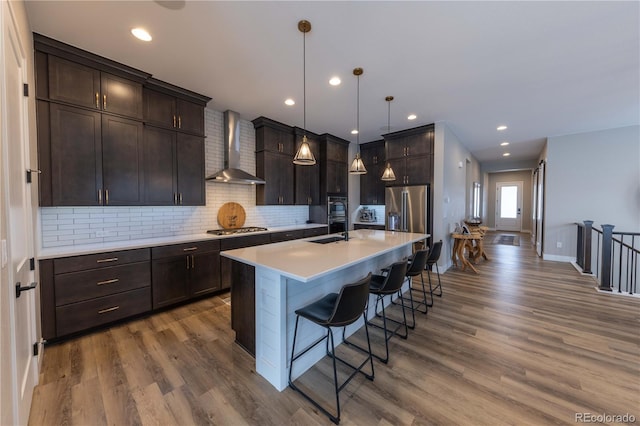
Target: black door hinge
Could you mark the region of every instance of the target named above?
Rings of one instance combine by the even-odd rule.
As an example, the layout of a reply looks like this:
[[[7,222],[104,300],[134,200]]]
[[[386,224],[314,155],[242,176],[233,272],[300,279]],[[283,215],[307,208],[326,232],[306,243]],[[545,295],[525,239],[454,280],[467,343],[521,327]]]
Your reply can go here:
[[[39,352],[39,346],[38,342],[37,342],[33,344],[33,356],[38,356]]]
[[[30,258],[29,260],[30,270],[33,271],[35,270],[35,258]]]
[[[30,96],[29,95],[29,85],[26,83],[24,83],[23,86],[23,95],[26,97]]]
[[[26,172],[26,182],[28,183],[32,183],[32,174],[35,173],[40,174],[41,172],[40,170],[34,169],[27,169]]]

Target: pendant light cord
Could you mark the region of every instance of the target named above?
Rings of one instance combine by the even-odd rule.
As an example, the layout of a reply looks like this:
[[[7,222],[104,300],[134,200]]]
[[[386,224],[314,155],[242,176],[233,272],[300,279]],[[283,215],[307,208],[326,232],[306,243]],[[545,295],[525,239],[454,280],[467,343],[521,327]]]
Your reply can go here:
[[[303,136],[306,136],[306,31],[303,34]]]
[[[356,126],[357,132],[356,137],[357,135],[357,145],[358,153],[360,153],[359,138],[359,104],[360,106],[359,97],[359,92],[360,86],[359,82],[360,78],[360,74],[357,77],[357,121]]]

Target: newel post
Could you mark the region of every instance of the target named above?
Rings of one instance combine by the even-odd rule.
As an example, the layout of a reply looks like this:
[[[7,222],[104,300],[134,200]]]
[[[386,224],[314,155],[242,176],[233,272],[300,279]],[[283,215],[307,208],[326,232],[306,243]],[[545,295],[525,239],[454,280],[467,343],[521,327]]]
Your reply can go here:
[[[592,230],[593,220],[584,220],[584,232],[583,239],[584,247],[583,272],[591,274],[591,262],[592,240]]]
[[[612,251],[612,231],[615,226],[606,224],[602,226],[603,235],[602,240],[602,261],[599,290],[606,291],[612,291],[611,282],[611,273]]]

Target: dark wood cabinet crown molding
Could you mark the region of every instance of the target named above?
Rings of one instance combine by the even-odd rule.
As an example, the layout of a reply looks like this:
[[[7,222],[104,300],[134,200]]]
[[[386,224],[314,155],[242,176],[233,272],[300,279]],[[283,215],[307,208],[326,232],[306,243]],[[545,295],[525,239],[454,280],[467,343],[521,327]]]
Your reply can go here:
[[[404,130],[383,134],[382,136],[384,140],[395,139],[395,138],[411,136],[423,134],[430,131],[435,131],[435,124],[429,124],[427,125],[421,126]]]
[[[212,98],[166,82],[150,77],[144,82],[144,86],[150,89],[155,90],[170,95],[175,96],[200,105],[205,106]]]
[[[37,33],[33,33],[34,43],[35,50],[62,57],[84,65],[100,69],[104,71],[142,83],[148,80],[151,76],[151,74],[126,65],[100,56],[62,42]]]

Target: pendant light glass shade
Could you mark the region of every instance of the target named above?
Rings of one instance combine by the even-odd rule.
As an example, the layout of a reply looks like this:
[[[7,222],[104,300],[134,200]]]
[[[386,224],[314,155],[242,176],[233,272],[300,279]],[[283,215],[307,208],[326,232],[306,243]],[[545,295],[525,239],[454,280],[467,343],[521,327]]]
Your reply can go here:
[[[389,163],[387,163],[387,165],[381,178],[382,181],[395,181],[396,177]]]
[[[297,165],[312,165],[316,164],[315,158],[308,143],[306,135],[304,135],[302,142],[294,158],[293,163]]]
[[[360,156],[360,152],[356,153],[355,157],[351,164],[349,172],[350,174],[354,174],[359,175],[368,173],[367,172],[367,171],[362,160]]]
[[[396,177],[391,167],[390,163],[387,162],[387,164],[382,176],[381,175],[381,180],[384,181],[395,181]],[[390,109],[391,101],[395,98],[392,96],[388,96],[384,99],[387,101],[388,105],[388,120],[387,133],[391,132],[390,131]]]
[[[298,24],[299,31],[303,33],[303,140],[294,157],[293,163],[297,165],[309,166],[317,163],[309,145],[306,135],[306,33],[311,30],[311,23],[305,20],[301,20]]]
[[[360,156],[359,137],[360,132],[359,123],[359,79],[363,72],[363,68],[354,68],[353,73],[357,78],[357,112],[356,116],[357,144],[357,151],[354,159],[351,164],[349,171],[350,174],[362,175],[367,173],[365,166]]]

